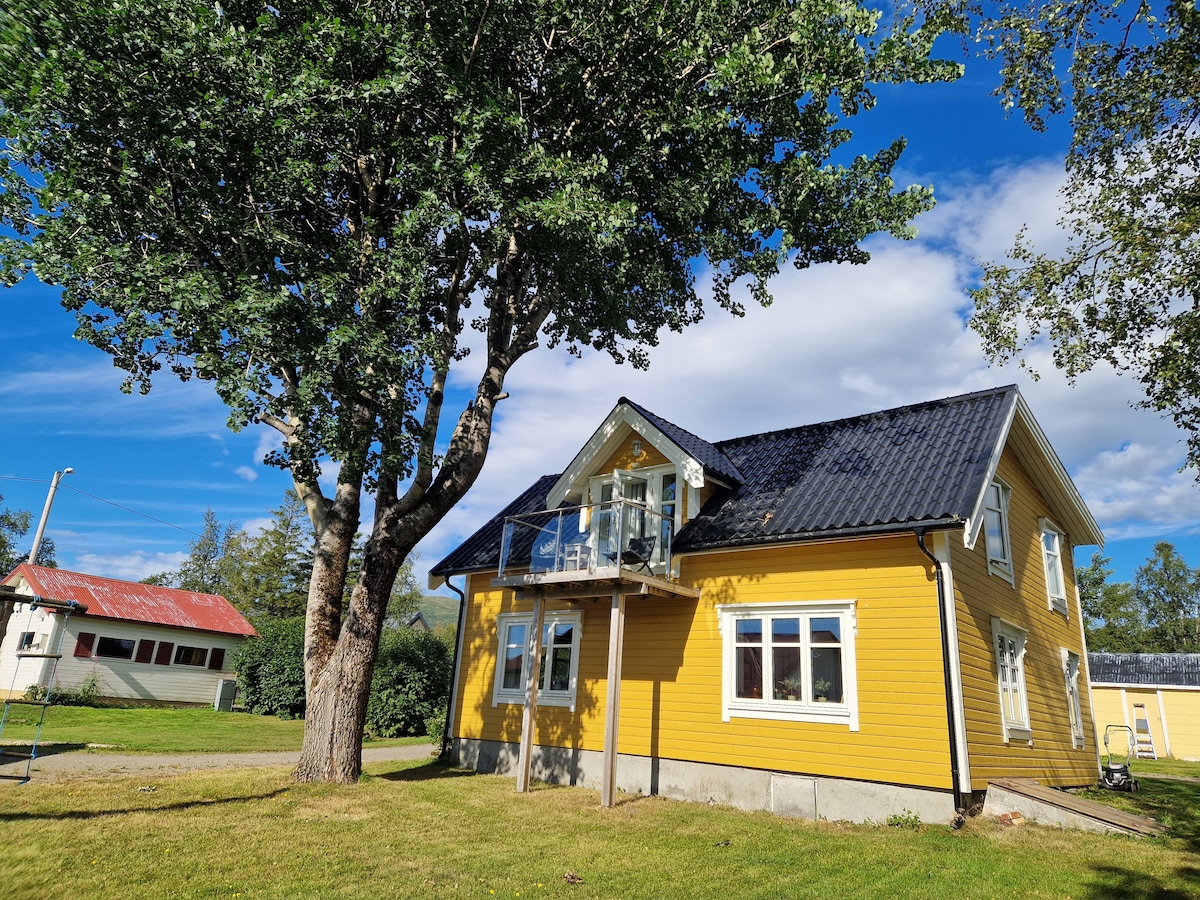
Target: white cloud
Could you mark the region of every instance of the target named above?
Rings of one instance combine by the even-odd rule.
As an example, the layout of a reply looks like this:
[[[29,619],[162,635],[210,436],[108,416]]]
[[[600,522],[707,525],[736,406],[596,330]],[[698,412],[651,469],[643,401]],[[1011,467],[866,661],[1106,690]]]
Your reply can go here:
[[[77,556],[75,565],[80,571],[97,576],[115,578],[135,582],[160,572],[177,570],[186,558],[186,554],[181,552],[169,553],[150,553],[135,552],[126,554],[107,554],[85,553]]]
[[[247,482],[253,482],[258,479],[258,474],[256,470],[248,466],[239,466],[234,469],[235,474]]]

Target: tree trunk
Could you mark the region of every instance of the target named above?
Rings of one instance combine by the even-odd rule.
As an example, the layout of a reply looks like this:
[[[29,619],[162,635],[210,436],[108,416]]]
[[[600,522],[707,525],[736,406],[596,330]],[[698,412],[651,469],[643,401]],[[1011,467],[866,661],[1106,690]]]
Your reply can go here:
[[[410,548],[380,524],[378,512],[374,532],[364,551],[361,575],[351,594],[350,603],[335,640],[327,649],[322,644],[328,637],[323,628],[324,618],[311,603],[308,616],[311,633],[306,628],[306,666],[307,704],[303,748],[293,778],[297,781],[355,783],[361,774],[361,746],[375,660],[390,595],[398,570]]]

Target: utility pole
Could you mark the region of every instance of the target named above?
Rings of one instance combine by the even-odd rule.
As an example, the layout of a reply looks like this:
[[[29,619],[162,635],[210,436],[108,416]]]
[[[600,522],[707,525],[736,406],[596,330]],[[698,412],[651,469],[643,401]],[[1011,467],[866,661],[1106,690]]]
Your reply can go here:
[[[37,565],[37,558],[56,491],[62,476],[74,473],[73,467],[66,467],[63,471],[55,471],[50,487],[45,504],[34,539],[33,544],[28,560],[29,564]]]

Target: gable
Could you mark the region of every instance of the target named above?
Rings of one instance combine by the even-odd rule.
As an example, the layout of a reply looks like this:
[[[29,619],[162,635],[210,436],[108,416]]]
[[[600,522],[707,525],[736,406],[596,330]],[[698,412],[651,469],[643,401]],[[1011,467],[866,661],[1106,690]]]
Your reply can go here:
[[[1015,403],[1007,413],[985,477],[979,487],[975,502],[964,529],[964,542],[968,548],[973,548],[982,530],[984,497],[987,488],[996,477],[1004,452],[1012,453],[1020,463],[1049,508],[1055,525],[1065,530],[1072,544],[1077,546],[1093,544],[1103,546],[1103,534],[1023,397],[1014,391]]]
[[[736,470],[713,445],[654,415],[622,397],[609,415],[579,451],[548,493],[546,508],[556,508],[565,502],[580,503],[586,494],[587,481],[591,476],[617,468],[654,465],[674,465],[688,486],[697,490],[706,487],[706,478],[732,482],[737,478]],[[635,459],[630,451],[634,440],[644,441],[643,450],[654,463],[640,457]],[[614,465],[622,461],[627,463],[622,466]]]

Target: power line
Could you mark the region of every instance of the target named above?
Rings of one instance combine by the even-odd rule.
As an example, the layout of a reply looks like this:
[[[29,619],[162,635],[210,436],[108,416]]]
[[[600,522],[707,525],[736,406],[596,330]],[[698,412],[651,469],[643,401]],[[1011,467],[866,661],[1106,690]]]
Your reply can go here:
[[[191,530],[157,518],[90,493],[79,489],[64,481],[59,486],[122,510],[131,514],[142,517],[159,524],[182,531],[196,537],[204,536]],[[49,479],[28,478],[4,475],[0,479],[44,484],[49,483]]]

